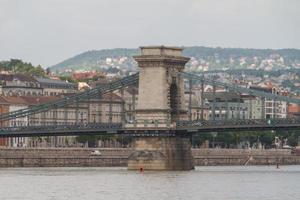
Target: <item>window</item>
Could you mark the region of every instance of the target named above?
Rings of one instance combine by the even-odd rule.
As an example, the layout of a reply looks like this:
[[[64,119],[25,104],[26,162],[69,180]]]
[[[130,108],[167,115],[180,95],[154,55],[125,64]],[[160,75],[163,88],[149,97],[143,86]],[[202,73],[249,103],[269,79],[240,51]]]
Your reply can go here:
[[[273,109],[272,111],[272,108],[266,108],[266,112],[268,113],[272,113]]]
[[[273,106],[272,102],[267,102],[266,105],[266,107],[273,107]]]

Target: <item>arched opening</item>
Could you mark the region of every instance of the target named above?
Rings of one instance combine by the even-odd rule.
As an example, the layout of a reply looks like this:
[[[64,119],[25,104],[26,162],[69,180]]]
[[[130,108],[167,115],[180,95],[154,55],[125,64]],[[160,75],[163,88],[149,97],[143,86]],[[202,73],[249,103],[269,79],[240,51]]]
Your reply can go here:
[[[178,88],[176,84],[174,83],[172,83],[170,87],[170,103],[171,115],[171,119],[172,121],[176,120],[176,114],[177,116],[179,106],[178,105]]]

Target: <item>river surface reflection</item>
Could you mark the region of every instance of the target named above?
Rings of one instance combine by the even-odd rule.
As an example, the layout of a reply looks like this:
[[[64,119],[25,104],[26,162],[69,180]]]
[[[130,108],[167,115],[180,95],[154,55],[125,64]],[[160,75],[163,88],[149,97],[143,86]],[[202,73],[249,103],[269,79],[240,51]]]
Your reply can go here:
[[[300,199],[300,166],[280,166],[279,170],[274,166],[229,166],[223,167],[197,167],[196,170],[187,172],[147,172],[141,173],[134,171],[127,171],[126,168],[8,168],[0,168],[0,199],[4,200],[113,200],[202,200],[249,200],[260,199],[265,200]]]

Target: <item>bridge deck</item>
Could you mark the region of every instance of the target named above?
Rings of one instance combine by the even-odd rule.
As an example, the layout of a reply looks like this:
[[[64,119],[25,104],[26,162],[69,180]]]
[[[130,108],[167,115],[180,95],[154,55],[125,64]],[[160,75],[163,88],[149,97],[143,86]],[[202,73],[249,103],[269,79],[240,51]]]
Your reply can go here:
[[[62,125],[56,126],[57,125],[47,126],[37,126],[15,127],[2,127],[0,130],[0,137],[23,137],[46,136],[53,136],[91,135],[112,134],[136,136],[171,136],[177,134],[192,134],[202,132],[215,132],[238,131],[248,131],[271,130],[295,130],[300,129],[300,120],[292,119],[276,119],[271,120],[249,120],[227,121],[185,121],[177,122],[176,126],[167,128],[155,127],[133,128],[127,128],[121,123],[96,123],[81,125],[70,125],[66,126]]]

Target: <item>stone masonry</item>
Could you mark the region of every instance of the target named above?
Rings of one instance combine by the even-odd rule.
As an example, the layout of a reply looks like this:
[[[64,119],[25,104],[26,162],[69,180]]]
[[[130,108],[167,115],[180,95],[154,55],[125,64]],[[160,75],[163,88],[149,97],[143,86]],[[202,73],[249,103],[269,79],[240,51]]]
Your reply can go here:
[[[170,131],[175,121],[187,119],[187,109],[184,100],[184,82],[180,74],[184,69],[185,64],[189,61],[189,58],[182,56],[182,48],[159,46],[151,46],[147,47],[141,47],[141,55],[133,57],[138,63],[140,69],[139,80],[139,94],[135,122],[126,126],[129,128],[133,128],[137,130],[155,130],[157,131],[166,130]],[[170,137],[155,137],[136,137],[133,142],[134,149],[133,153],[129,156],[128,163],[128,170],[134,170],[138,169],[147,170],[190,170],[194,168],[193,159],[191,152],[190,142],[189,138],[176,136]]]
[[[150,47],[141,47],[141,55],[133,57],[138,63],[140,69],[139,82],[139,94],[138,103],[136,111],[136,119],[137,127],[144,127],[147,123],[147,128],[154,126],[167,127],[174,121],[181,119],[185,119],[187,116],[187,109],[184,102],[184,84],[183,79],[178,73],[184,71],[184,66],[190,59],[181,55],[182,49],[176,47],[152,46]]]
[[[105,148],[97,149],[101,152],[101,156],[95,156],[91,155],[91,152],[96,149],[82,148],[0,148],[0,167],[123,167],[127,166],[128,157],[135,154],[132,154],[135,150],[127,148],[112,148],[114,149]],[[281,165],[300,165],[300,155],[291,154],[291,150],[281,150],[277,149],[261,150],[235,149],[192,149],[192,154],[194,158],[194,162],[196,166],[227,165],[275,165],[278,163]],[[159,142],[155,142],[156,144],[160,144]]]

